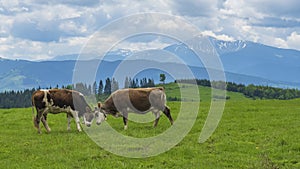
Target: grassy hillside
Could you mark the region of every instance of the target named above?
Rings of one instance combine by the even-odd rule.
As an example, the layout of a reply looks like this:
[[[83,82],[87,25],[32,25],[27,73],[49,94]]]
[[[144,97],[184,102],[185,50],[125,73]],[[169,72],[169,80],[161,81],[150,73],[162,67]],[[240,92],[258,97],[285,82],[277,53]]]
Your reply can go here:
[[[210,106],[210,88],[199,87],[201,101],[200,108],[197,119],[192,129],[186,137],[177,145],[167,152],[154,157],[139,159],[134,159],[118,156],[108,152],[99,147],[88,137],[86,133],[78,133],[74,123],[71,124],[72,131],[67,131],[67,120],[65,114],[49,115],[48,120],[52,132],[48,135],[43,127],[43,134],[38,135],[36,130],[33,126],[31,108],[17,109],[0,109],[0,119],[2,119],[0,126],[0,168],[209,168],[213,169],[218,168],[300,168],[300,112],[299,99],[285,101],[273,100],[253,100],[245,98],[242,94],[228,92],[229,100],[227,100],[225,110],[221,121],[217,129],[211,137],[203,144],[198,144],[198,139]],[[152,122],[141,124],[129,121],[129,127],[127,131],[123,131],[122,119],[109,116],[108,123],[123,134],[136,137],[147,137],[159,134],[171,126],[165,116],[162,116],[156,129],[152,128]],[[178,88],[176,84],[171,84],[166,86],[168,96],[178,96]],[[167,102],[176,120],[180,106],[180,102]],[[154,118],[151,113],[148,118]]]

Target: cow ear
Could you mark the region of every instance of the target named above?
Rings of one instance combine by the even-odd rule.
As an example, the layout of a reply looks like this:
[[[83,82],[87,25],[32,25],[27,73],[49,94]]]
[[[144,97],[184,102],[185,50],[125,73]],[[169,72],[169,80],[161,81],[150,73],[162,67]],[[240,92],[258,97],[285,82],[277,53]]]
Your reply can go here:
[[[98,102],[98,108],[101,108],[102,106],[101,102]]]

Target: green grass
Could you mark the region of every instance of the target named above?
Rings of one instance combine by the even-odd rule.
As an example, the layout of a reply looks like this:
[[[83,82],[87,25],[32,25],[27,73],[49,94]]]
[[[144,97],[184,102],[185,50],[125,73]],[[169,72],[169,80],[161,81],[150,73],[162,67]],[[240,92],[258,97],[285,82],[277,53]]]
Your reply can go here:
[[[300,168],[300,99],[284,101],[280,100],[255,100],[249,99],[238,93],[227,92],[227,94],[231,98],[227,102],[222,118],[217,129],[209,139],[203,144],[198,143],[199,136],[209,109],[210,103],[210,88],[200,87],[200,92],[201,106],[195,123],[193,127],[186,137],[178,144],[170,150],[157,156],[139,159],[135,159],[118,156],[106,151],[100,147],[89,138],[85,132],[78,133],[73,121],[70,132],[67,131],[67,119],[65,114],[52,115],[48,115],[48,122],[52,130],[51,134],[47,134],[44,128],[41,135],[37,134],[37,130],[33,127],[31,108],[19,109],[0,109],[0,168],[205,168],[209,168],[213,169],[218,168],[274,168]],[[123,131],[123,124],[121,118],[108,117],[108,123],[118,131],[125,135],[136,137],[147,137],[156,135],[163,132],[170,127],[168,120],[163,114],[158,124],[157,128],[152,128],[152,122],[141,124],[129,121],[128,131]],[[180,102],[168,102],[175,120],[177,118],[180,107]],[[167,95],[178,96],[177,84],[171,84],[166,86]],[[154,118],[150,114],[148,118]]]

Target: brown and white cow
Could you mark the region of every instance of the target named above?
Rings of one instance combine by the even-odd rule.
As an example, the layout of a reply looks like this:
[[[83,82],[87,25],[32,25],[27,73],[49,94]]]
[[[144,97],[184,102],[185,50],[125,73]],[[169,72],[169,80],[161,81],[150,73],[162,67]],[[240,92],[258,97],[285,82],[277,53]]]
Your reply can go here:
[[[98,106],[101,112],[105,114],[110,114],[116,117],[123,116],[124,127],[125,131],[127,129],[128,115],[129,112],[132,112],[140,114],[144,114],[150,111],[152,111],[155,116],[154,127],[156,127],[160,117],[160,111],[162,111],[168,118],[172,126],[173,120],[170,113],[170,109],[166,105],[166,95],[164,91],[164,88],[160,87],[154,88],[137,88],[121,89],[114,92],[109,97],[102,105],[99,101]]]
[[[34,92],[32,96],[32,110],[34,115],[34,107],[36,108],[37,114],[34,120],[34,126],[38,129],[38,133],[41,133],[40,125],[39,124],[41,120],[48,133],[52,130],[48,127],[47,118],[47,113],[57,114],[63,112],[67,113],[68,121],[68,130],[70,130],[70,122],[72,117],[75,119],[77,126],[78,131],[81,131],[80,122],[79,117],[83,117],[84,123],[89,127],[93,120],[97,110],[92,111],[90,107],[85,100],[83,95],[79,92],[73,90],[61,89],[52,89],[48,90],[39,90]],[[97,115],[97,124],[99,124],[105,119],[103,113],[98,112]]]

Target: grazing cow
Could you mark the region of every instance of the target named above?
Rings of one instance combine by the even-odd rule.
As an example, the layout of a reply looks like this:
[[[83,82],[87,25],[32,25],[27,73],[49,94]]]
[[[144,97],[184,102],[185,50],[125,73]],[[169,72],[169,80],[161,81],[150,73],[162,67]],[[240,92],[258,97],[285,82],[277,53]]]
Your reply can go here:
[[[120,115],[123,116],[124,127],[125,131],[127,128],[128,116],[128,112],[132,112],[140,114],[144,114],[150,111],[152,111],[155,116],[154,127],[156,127],[160,117],[160,111],[162,111],[168,118],[172,126],[173,120],[170,113],[170,109],[166,105],[166,96],[163,87],[158,87],[156,88],[139,88],[131,89],[133,88],[125,89],[121,89],[114,92],[111,95],[102,105],[99,101],[98,106],[101,112],[105,114],[110,114],[116,117]]]
[[[68,130],[70,130],[70,122],[72,117],[75,119],[77,126],[78,131],[81,131],[80,122],[79,117],[83,117],[84,122],[89,128],[96,113],[96,110],[92,111],[90,107],[85,100],[83,95],[79,92],[71,90],[63,89],[52,89],[48,90],[39,90],[34,92],[32,96],[32,110],[34,115],[34,107],[36,108],[37,114],[34,120],[34,126],[38,129],[38,133],[41,133],[40,125],[39,124],[41,120],[48,133],[52,130],[48,127],[47,118],[47,113],[57,114],[63,112],[67,113],[68,121]],[[104,114],[97,112],[97,124],[100,124],[104,119]]]

